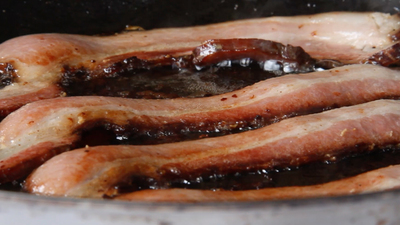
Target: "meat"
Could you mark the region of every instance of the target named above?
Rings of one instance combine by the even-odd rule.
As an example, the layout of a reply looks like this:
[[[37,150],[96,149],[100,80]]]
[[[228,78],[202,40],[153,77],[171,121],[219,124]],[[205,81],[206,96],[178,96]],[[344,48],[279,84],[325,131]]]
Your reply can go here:
[[[320,197],[327,197],[383,191],[400,188],[400,165],[395,165],[375,170],[353,177],[345,179],[317,185],[307,186],[301,186],[274,188],[268,188],[257,190],[235,191],[229,191],[219,190],[215,191],[209,190],[171,189],[149,190],[138,191],[118,196],[114,199],[120,200],[139,201],[164,202],[210,202],[233,201],[254,201],[292,199]]]
[[[140,139],[149,134],[166,138],[170,136],[176,138],[190,136],[197,138],[204,136],[216,136],[254,129],[273,123],[285,118],[336,107],[356,104],[383,98],[392,98],[400,96],[400,75],[398,71],[379,66],[365,65],[352,65],[332,70],[313,73],[294,75],[288,75],[267,80],[234,92],[206,98],[192,99],[147,100],[100,97],[79,97],[59,98],[39,101],[27,105],[7,117],[0,125],[0,183],[11,181],[23,177],[40,164],[61,151],[70,150],[79,139],[82,130],[91,128],[100,124],[112,127],[121,139],[126,139],[133,135]],[[127,130],[130,126],[131,131]]]
[[[161,184],[170,178],[189,179],[213,173],[222,174],[297,166],[324,160],[333,161],[346,155],[373,151],[373,149],[398,147],[400,138],[399,113],[400,104],[397,100],[400,96],[400,71],[396,68],[386,68],[381,66],[399,65],[400,16],[380,13],[341,13],[245,20],[197,27],[161,29],[95,37],[60,34],[37,34],[13,39],[0,45],[0,120],[6,117],[0,124],[0,184],[28,177],[24,182],[25,191],[45,195],[143,200],[174,201],[179,197],[184,201],[237,200],[253,200],[255,195],[259,195],[259,200],[355,193],[398,188],[398,166],[381,169],[343,180],[306,187],[288,187],[256,191],[218,192],[173,189],[153,191],[147,190],[123,195],[120,189],[138,179],[150,179]],[[163,68],[183,74],[188,71],[202,72],[229,69],[232,64],[237,68],[257,69],[277,77],[262,81],[240,89],[226,89],[230,92],[208,97],[153,100],[119,98],[134,96],[158,96],[158,92],[138,90],[111,97],[90,96],[69,97],[72,92],[65,87],[92,81],[92,86],[107,81],[101,79],[134,75]],[[342,67],[314,73],[316,67]],[[90,142],[90,135],[96,136],[101,142]],[[102,128],[111,138],[103,138]],[[304,73],[281,76],[287,73]],[[167,98],[175,94],[163,94]]]
[[[197,46],[210,39],[255,38],[280,42],[285,45],[300,46],[315,59],[329,59],[338,60],[344,63],[374,63],[381,64],[380,59],[385,58],[384,65],[397,63],[398,57],[390,57],[390,62],[386,61],[385,49],[397,49],[397,38],[400,25],[398,16],[380,13],[354,13],[337,12],[307,16],[285,17],[276,17],[230,22],[204,26],[185,28],[157,29],[158,30],[131,32],[112,36],[98,37],[58,34],[42,34],[20,37],[6,42],[0,45],[0,65],[10,65],[16,73],[12,77],[13,84],[3,87],[0,92],[0,117],[4,117],[9,113],[27,103],[41,99],[53,98],[65,95],[64,91],[56,84],[59,80],[65,66],[87,68],[91,71],[102,71],[115,63],[134,56],[140,59],[146,60],[164,57],[169,55],[176,56],[188,55]],[[4,76],[5,72],[1,72],[0,77]]]
[[[112,196],[119,193],[114,189],[115,185],[134,176],[141,176],[150,177],[157,180],[172,174],[180,176],[194,176],[200,173],[206,173],[208,168],[222,172],[246,170],[250,168],[268,168],[285,165],[298,165],[317,160],[333,160],[338,156],[352,152],[367,151],[373,146],[384,146],[398,143],[400,136],[400,102],[396,100],[380,100],[349,107],[344,107],[321,113],[291,118],[257,130],[214,138],[160,145],[140,146],[109,146],[89,147],[64,153],[51,159],[40,167],[26,179],[25,187],[27,191],[38,194],[47,195],[82,197],[101,197],[105,195]],[[398,181],[391,186],[389,178],[394,171],[390,169],[375,177],[373,173],[362,175],[373,179],[362,182],[368,190],[375,190],[376,186],[367,184],[380,180],[383,173],[387,176],[381,184],[388,184],[390,188],[399,185]],[[318,186],[309,189],[335,194],[329,189],[352,182],[348,180],[343,182],[326,184],[327,189],[320,190]],[[307,189],[299,189],[297,194],[306,193]],[[242,198],[251,198],[251,192],[247,193]],[[359,182],[360,177],[355,177],[353,181]],[[227,194],[226,199],[230,196],[234,198],[235,194]],[[358,193],[365,189],[356,189]],[[341,193],[349,192],[348,188]],[[275,196],[279,197],[279,189]],[[315,192],[316,196],[322,192]],[[262,195],[267,195],[265,190]],[[399,172],[395,170],[394,175]]]
[[[65,66],[60,84],[68,96],[94,95],[107,96],[140,98],[143,93],[153,92],[155,98],[192,97],[201,97],[230,92],[223,89],[234,91],[264,79],[289,73],[312,72],[315,68],[315,61],[299,47],[287,46],[271,41],[256,39],[217,39],[208,41],[202,45],[194,49],[191,55],[176,57],[167,55],[153,60],[144,60],[132,57],[113,64],[109,67],[100,71],[94,71],[88,68],[80,67],[76,68]],[[151,98],[151,95],[147,94],[146,98]]]
[[[196,66],[200,67],[211,64],[227,64],[224,66],[230,66],[232,61],[240,61],[239,63],[244,66],[248,65],[253,60],[257,61],[264,70],[271,71],[281,74],[294,72],[298,73],[303,72],[310,72],[314,70],[315,61],[300,47],[294,47],[290,45],[286,46],[276,42],[266,41],[258,39],[218,39],[216,40],[209,40],[202,45],[194,49],[194,56],[193,61]]]

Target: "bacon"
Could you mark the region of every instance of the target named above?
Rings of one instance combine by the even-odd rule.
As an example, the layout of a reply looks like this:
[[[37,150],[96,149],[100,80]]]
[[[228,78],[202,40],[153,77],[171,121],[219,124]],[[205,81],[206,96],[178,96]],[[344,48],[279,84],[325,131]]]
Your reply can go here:
[[[252,59],[259,63],[263,70],[270,71],[276,71],[278,74],[295,72],[296,73],[313,71],[315,62],[302,48],[289,45],[285,46],[279,43],[257,39],[219,39],[207,41],[202,45],[194,49],[193,54],[194,55],[193,62],[198,68],[210,64],[225,64],[229,67],[232,61],[238,61],[241,65],[246,66]]]
[[[25,104],[36,100],[61,96],[65,94],[56,84],[59,80],[65,66],[78,67],[82,66],[93,71],[101,71],[115,63],[134,56],[146,60],[169,56],[177,56],[188,55],[197,46],[210,39],[253,38],[275,41],[285,45],[300,46],[315,59],[329,59],[338,60],[344,63],[374,63],[381,64],[380,59],[384,60],[384,65],[392,64],[398,62],[398,57],[392,55],[393,51],[385,51],[397,42],[400,25],[398,16],[380,13],[357,13],[335,12],[306,16],[284,17],[276,17],[229,22],[211,25],[186,28],[174,28],[132,32],[111,36],[99,37],[59,34],[42,34],[20,37],[7,41],[0,45],[0,64],[10,64],[15,71],[13,84],[5,87],[0,91],[0,109],[2,117]],[[387,62],[387,58],[385,52],[389,52],[391,61]]]
[[[354,106],[340,108],[320,113],[291,118],[260,129],[221,137],[158,145],[140,146],[106,146],[90,147],[67,152],[53,158],[41,166],[26,179],[25,187],[27,191],[38,194],[47,195],[79,197],[91,197],[98,198],[104,195],[113,196],[115,192],[114,186],[130,177],[141,176],[150,177],[156,180],[171,174],[182,176],[188,175],[195,176],[207,172],[208,168],[222,172],[239,171],[251,168],[273,168],[279,166],[294,166],[318,160],[333,160],[338,156],[363,151],[375,146],[385,146],[398,143],[400,139],[400,102],[396,100],[379,100]],[[358,148],[354,146],[363,146],[366,148]]]
[[[45,161],[61,151],[66,151],[74,147],[74,143],[80,140],[81,131],[95,126],[97,122],[115,125],[116,129],[124,131],[126,127],[136,128],[135,134],[162,133],[175,137],[193,134],[198,138],[204,133],[229,134],[231,130],[242,131],[258,128],[285,118],[322,110],[327,108],[351,105],[383,98],[391,98],[400,96],[400,72],[380,66],[364,65],[352,65],[333,70],[304,74],[284,76],[267,80],[234,92],[206,98],[192,99],[183,99],[149,100],[97,97],[79,97],[59,98],[39,101],[27,105],[7,117],[0,125],[0,183],[11,181],[22,177]],[[126,138],[124,132],[121,138]]]
[[[215,191],[209,190],[171,189],[147,190],[139,191],[121,195],[114,198],[116,200],[140,201],[163,202],[210,202],[233,201],[260,201],[271,200],[294,199],[338,196],[347,195],[362,194],[390,190],[400,188],[400,165],[395,165],[371,171],[352,177],[345,179],[317,185],[305,186],[282,187],[276,188],[266,188],[258,190],[234,191],[229,191],[219,190]]]
[[[289,73],[311,72],[315,70],[315,62],[301,47],[286,46],[276,42],[257,39],[215,39],[195,48],[191,55],[178,57],[170,56],[152,60],[144,60],[133,57],[126,59],[100,71],[95,71],[82,67],[76,68],[65,66],[60,84],[68,96],[95,95],[121,97],[141,98],[142,93],[155,92],[154,98],[193,97],[204,97],[228,92],[226,88],[234,91],[262,80]],[[252,81],[246,81],[246,77],[253,77]],[[179,92],[175,89],[184,89]],[[228,69],[223,67],[233,67]],[[204,96],[199,96],[200,92]],[[152,84],[156,83],[155,88]],[[200,80],[194,83],[196,79]]]

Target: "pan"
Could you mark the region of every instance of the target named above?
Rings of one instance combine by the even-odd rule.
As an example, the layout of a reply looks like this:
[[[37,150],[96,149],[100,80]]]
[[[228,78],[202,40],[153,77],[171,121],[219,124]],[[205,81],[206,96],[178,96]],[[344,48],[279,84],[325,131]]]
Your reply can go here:
[[[231,203],[154,203],[120,202],[108,200],[70,199],[38,196],[8,191],[0,191],[0,221],[9,224],[138,224],[156,224],[160,225],[179,224],[340,224],[380,225],[400,224],[400,190],[352,196],[315,198],[311,199]],[[399,13],[400,1],[390,0],[342,0],[338,1],[322,0],[299,1],[295,0],[218,0],[191,1],[177,0],[170,1],[152,0],[123,0],[55,1],[51,0],[11,1],[7,0],[0,3],[0,42],[18,36],[35,33],[46,33],[50,32],[94,35],[101,34],[110,34],[121,31],[128,25],[139,26],[145,29],[168,27],[179,27],[199,25],[250,18],[309,14],[333,11],[377,11],[391,13]]]

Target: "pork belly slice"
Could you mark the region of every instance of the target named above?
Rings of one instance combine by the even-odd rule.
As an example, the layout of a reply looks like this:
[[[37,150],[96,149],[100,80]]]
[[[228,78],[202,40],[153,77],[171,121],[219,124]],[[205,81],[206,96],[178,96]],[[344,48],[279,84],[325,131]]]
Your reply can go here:
[[[149,177],[156,180],[173,175],[180,176],[198,176],[210,170],[223,173],[227,172],[248,170],[254,168],[273,168],[279,166],[295,166],[314,161],[327,160],[333,160],[337,157],[371,149],[376,146],[385,146],[398,143],[400,139],[400,100],[378,100],[371,102],[332,110],[320,113],[291,118],[260,129],[227,136],[190,141],[157,145],[139,146],[102,146],[79,149],[61,154],[49,160],[32,173],[25,181],[26,190],[33,193],[45,195],[98,198],[104,196],[111,196],[119,194],[115,186],[133,177]],[[363,146],[361,149],[355,146]]]
[[[344,63],[374,63],[381,64],[380,59],[387,59],[386,54],[384,50],[396,43],[400,25],[398,16],[380,13],[361,13],[334,12],[314,15],[289,17],[275,17],[237,21],[202,26],[182,28],[159,29],[148,31],[131,32],[110,36],[100,37],[60,34],[42,34],[19,37],[5,42],[0,45],[0,64],[8,64],[16,71],[11,85],[4,87],[0,92],[0,110],[4,111],[0,116],[4,117],[9,112],[29,102],[45,98],[52,98],[65,95],[63,91],[54,86],[59,80],[65,66],[76,67],[83,67],[98,71],[106,69],[114,63],[133,56],[146,60],[168,55],[178,56],[187,55],[197,46],[210,39],[251,38],[255,38],[279,42],[285,45],[300,46],[314,58],[339,60]],[[394,62],[385,60],[384,65],[391,64],[397,62],[397,57],[388,57],[395,60]],[[34,98],[35,94],[41,97]]]
[[[107,127],[118,135],[120,139],[155,137],[186,140],[188,135],[193,138],[216,136],[254,129],[276,122],[280,120],[298,115],[321,111],[330,108],[356,104],[383,98],[394,98],[400,96],[400,72],[380,66],[366,65],[352,65],[332,70],[305,74],[283,76],[266,80],[237,91],[212,97],[193,99],[176,99],[154,100],[130,99],[92,96],[60,98],[38,101],[25,106],[10,115],[0,123],[0,183],[11,181],[22,177],[45,161],[61,151],[71,150],[81,138],[81,132],[99,125]]]
[[[293,199],[340,196],[345,195],[362,194],[390,190],[400,188],[400,165],[396,165],[370,171],[353,177],[322,184],[307,186],[280,187],[278,188],[265,188],[258,190],[232,191],[219,190],[215,191],[210,190],[174,189],[144,190],[120,195],[113,199],[117,200],[140,201],[163,202],[205,202],[238,201],[256,201]]]

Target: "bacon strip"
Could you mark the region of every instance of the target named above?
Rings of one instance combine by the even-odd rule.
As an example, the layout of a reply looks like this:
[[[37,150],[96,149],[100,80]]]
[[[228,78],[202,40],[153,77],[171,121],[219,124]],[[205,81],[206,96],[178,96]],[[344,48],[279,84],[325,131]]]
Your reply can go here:
[[[361,151],[353,146],[361,145],[366,146],[383,146],[398,143],[400,139],[400,101],[394,100],[380,100],[349,107],[345,107],[321,113],[291,118],[257,130],[214,138],[183,142],[149,146],[102,146],[76,150],[64,153],[50,160],[41,166],[26,179],[26,190],[33,193],[47,195],[82,197],[100,197],[114,194],[113,186],[133,176],[144,176],[159,179],[168,174],[195,176],[206,172],[208,167],[221,172],[227,172],[245,170],[251,168],[272,168],[278,166],[294,166],[313,161],[320,160],[334,159],[339,155]]]
[[[291,75],[270,79],[264,81],[237,91],[212,97],[196,99],[183,99],[149,100],[97,97],[78,97],[60,98],[38,101],[25,106],[9,116],[0,125],[0,183],[7,182],[25,176],[33,169],[59,152],[69,150],[80,137],[80,130],[91,126],[99,120],[120,126],[129,126],[138,128],[137,132],[155,132],[167,130],[171,135],[180,135],[180,130],[191,132],[208,131],[218,130],[222,132],[240,128],[245,130],[253,127],[259,127],[293,116],[322,110],[326,108],[343,106],[356,104],[383,98],[400,97],[400,72],[380,66],[364,65],[352,65],[333,70],[305,74]],[[179,127],[178,132],[174,134],[173,127]]]
[[[144,60],[133,57],[126,59],[98,72],[82,67],[75,68],[66,66],[59,84],[69,96],[91,95],[112,96],[117,97],[121,92],[123,97],[141,98],[134,92],[143,92],[155,91],[160,98],[167,96],[194,97],[199,91],[203,92],[216,85],[229,87],[231,91],[240,89],[235,84],[240,85],[240,88],[256,83],[246,83],[245,78],[257,74],[254,78],[258,81],[289,73],[302,73],[314,71],[316,62],[301,48],[270,41],[257,39],[217,39],[208,41],[194,49],[192,54],[178,57],[170,56],[163,56],[163,58],[152,60]],[[218,87],[219,94],[229,92]],[[197,84],[193,84],[193,78],[202,80]],[[180,83],[175,82],[191,79],[191,81]],[[183,89],[182,93],[174,91],[174,89]],[[222,67],[234,67],[230,69],[218,69]],[[206,97],[214,94],[205,92]],[[152,87],[154,82],[158,82],[156,87]],[[118,88],[123,89],[120,93]],[[159,95],[165,92],[164,96]]]
[[[186,28],[159,29],[155,30],[131,32],[113,36],[99,37],[59,34],[42,34],[19,37],[0,44],[0,64],[9,64],[17,71],[15,82],[11,85],[4,87],[0,92],[0,111],[4,111],[2,118],[9,112],[25,104],[36,100],[33,96],[41,92],[39,99],[59,97],[65,94],[55,84],[59,79],[65,65],[76,67],[83,66],[94,71],[100,71],[114,63],[133,56],[143,59],[151,59],[168,55],[178,56],[190,54],[193,49],[205,41],[210,39],[255,38],[275,41],[287,45],[300,46],[315,59],[333,59],[347,63],[374,62],[379,64],[379,53],[396,43],[400,25],[398,16],[380,13],[357,13],[335,12],[307,16],[283,17],[276,17],[229,22],[211,25]],[[384,65],[396,62],[387,62],[385,57]],[[392,54],[390,58],[397,60]]]
[[[217,190],[219,191],[203,190],[175,189],[151,190],[144,190],[121,195],[113,199],[117,200],[140,201],[163,202],[210,202],[233,201],[257,201],[289,199],[311,198],[316,197],[328,197],[355,194],[360,194],[384,191],[400,188],[400,165],[395,165],[371,171],[349,178],[318,185],[271,188],[266,188],[258,190],[232,191]]]
[[[246,65],[248,60],[256,60],[264,70],[276,71],[287,73],[294,72],[298,73],[305,72],[313,72],[315,62],[301,47],[294,47],[290,45],[285,46],[279,43],[257,39],[217,39],[207,41],[200,46],[195,48],[193,52],[193,63],[199,67],[209,64],[221,64],[224,62],[229,65],[233,61],[240,61],[240,64]]]

